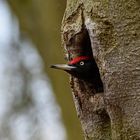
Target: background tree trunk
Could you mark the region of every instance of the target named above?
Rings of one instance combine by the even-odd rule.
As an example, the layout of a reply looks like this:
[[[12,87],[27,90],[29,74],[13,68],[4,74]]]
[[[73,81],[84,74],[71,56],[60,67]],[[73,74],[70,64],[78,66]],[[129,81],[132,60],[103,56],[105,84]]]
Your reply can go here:
[[[56,63],[65,63],[64,60],[63,51],[61,51],[61,40],[60,31],[61,23],[65,7],[65,3],[67,3],[63,0],[50,0],[7,0],[13,12],[17,17],[19,21],[19,26],[23,36],[29,37],[33,42],[33,43],[38,50],[41,56],[45,63],[45,69],[50,80],[56,97],[56,99],[59,104],[61,108],[63,120],[66,128],[67,134],[67,140],[81,140],[83,137],[80,124],[75,112],[75,107],[74,107],[70,89],[69,86],[68,81],[68,77],[66,73],[54,71],[50,69],[50,65]],[[47,139],[49,140],[49,138],[45,138]]]
[[[87,29],[90,37],[93,56],[99,68],[101,77],[104,87],[104,93],[98,93],[94,91],[93,84],[73,77],[71,79],[71,85],[73,93],[74,100],[77,111],[78,116],[81,122],[84,133],[87,140],[136,140],[140,139],[140,2],[137,0],[117,0],[107,1],[97,0],[99,1],[91,0],[68,0],[66,9],[62,25],[62,39],[63,43],[67,50],[69,46],[67,45],[71,38],[75,36],[79,33],[83,31],[83,27]]]

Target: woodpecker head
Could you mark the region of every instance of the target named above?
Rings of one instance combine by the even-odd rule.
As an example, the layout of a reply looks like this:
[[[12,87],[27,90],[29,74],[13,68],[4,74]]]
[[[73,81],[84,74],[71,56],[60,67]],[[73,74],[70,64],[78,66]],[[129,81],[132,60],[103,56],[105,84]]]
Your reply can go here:
[[[80,56],[76,58],[75,58],[67,64],[62,64],[52,65],[51,68],[53,68],[63,70],[76,77],[82,79],[90,79],[92,78],[92,74],[96,71],[98,70],[97,66],[93,58],[92,57],[84,56]]]

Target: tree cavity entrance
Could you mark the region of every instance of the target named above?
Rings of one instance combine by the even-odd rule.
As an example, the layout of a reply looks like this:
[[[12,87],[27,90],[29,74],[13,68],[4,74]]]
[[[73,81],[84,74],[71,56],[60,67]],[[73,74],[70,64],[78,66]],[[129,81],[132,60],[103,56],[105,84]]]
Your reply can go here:
[[[95,89],[96,93],[99,93],[104,91],[103,86],[103,82],[102,82],[98,66],[94,58],[92,49],[91,44],[91,42],[88,31],[86,30],[88,29],[84,29],[84,30],[81,36],[82,36],[81,39],[81,44],[80,44],[82,49],[84,50],[80,52],[82,52],[81,55],[88,56],[90,57],[90,59],[86,67],[85,68],[85,75],[88,75],[87,78],[88,76],[87,80],[92,83]]]

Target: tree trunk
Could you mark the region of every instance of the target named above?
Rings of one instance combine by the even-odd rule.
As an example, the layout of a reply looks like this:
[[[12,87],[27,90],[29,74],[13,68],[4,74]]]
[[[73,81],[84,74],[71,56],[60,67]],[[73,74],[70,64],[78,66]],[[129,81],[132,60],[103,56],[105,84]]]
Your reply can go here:
[[[39,52],[44,62],[45,72],[46,70],[47,74],[51,80],[51,82],[56,98],[57,101],[60,106],[64,124],[66,128],[67,134],[67,140],[81,140],[83,137],[80,124],[79,125],[78,121],[70,92],[69,84],[64,86],[64,85],[68,80],[68,78],[66,74],[62,72],[57,72],[50,69],[50,65],[55,63],[64,62],[63,55],[63,51],[60,51],[61,48],[57,46],[61,46],[60,28],[66,2],[63,0],[50,0],[7,0],[11,9],[12,9],[14,14],[17,16],[19,23],[21,34],[22,34],[28,37],[33,41],[33,43]]]
[[[77,34],[84,34],[83,30],[87,30],[90,38],[91,45],[93,56],[98,66],[103,84],[103,92],[99,92],[94,89],[94,83],[90,83],[84,80],[79,79],[71,76],[71,86],[74,100],[78,116],[81,122],[84,132],[86,140],[140,140],[140,2],[137,0],[114,0],[110,1],[94,0],[68,0],[66,9],[62,24],[62,42],[65,47],[67,55],[72,58],[71,54],[67,50],[74,45],[71,41],[72,38],[76,38]]]

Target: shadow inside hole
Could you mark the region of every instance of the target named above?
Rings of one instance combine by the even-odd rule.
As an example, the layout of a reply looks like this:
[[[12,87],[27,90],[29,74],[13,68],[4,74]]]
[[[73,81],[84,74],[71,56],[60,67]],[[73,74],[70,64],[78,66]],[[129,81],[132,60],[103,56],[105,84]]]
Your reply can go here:
[[[103,83],[101,79],[99,69],[93,55],[91,44],[91,43],[88,31],[86,30],[88,29],[84,29],[83,33],[83,37],[81,41],[81,47],[83,48],[83,52],[82,50],[83,54],[82,55],[86,56],[90,56],[91,58],[86,64],[84,70],[85,68],[85,81],[87,81],[93,84],[93,86],[95,89],[96,93],[99,93],[104,91],[103,87]]]

